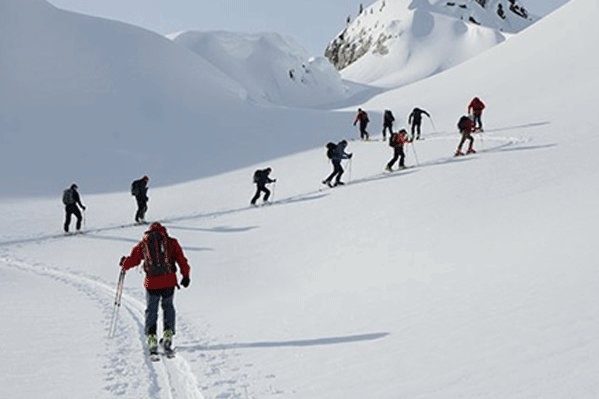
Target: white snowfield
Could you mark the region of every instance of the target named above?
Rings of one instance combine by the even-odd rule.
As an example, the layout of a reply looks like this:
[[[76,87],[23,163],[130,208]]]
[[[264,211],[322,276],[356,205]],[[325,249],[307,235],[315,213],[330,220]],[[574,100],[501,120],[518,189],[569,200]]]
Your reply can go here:
[[[151,363],[144,354],[142,273],[128,271],[115,338],[107,338],[120,259],[142,236],[144,226],[119,227],[133,220],[135,202],[128,192],[89,195],[94,179],[78,181],[87,212],[84,235],[61,235],[62,209],[59,196],[0,201],[0,298],[2,305],[0,397],[45,398],[383,398],[553,398],[599,398],[599,272],[595,231],[599,220],[599,162],[597,156],[599,57],[592,49],[599,32],[599,4],[594,0],[574,0],[508,41],[455,68],[407,87],[388,91],[345,110],[321,111],[330,121],[316,116],[312,123],[325,132],[336,123],[349,139],[359,135],[346,129],[359,105],[371,114],[371,136],[380,138],[380,111],[391,108],[401,128],[414,105],[428,110],[434,119],[422,122],[424,139],[406,147],[408,170],[383,173],[392,151],[386,143],[350,141],[347,150],[355,155],[351,164],[346,163],[345,187],[323,190],[320,182],[330,171],[324,147],[328,137],[316,146],[314,136],[272,138],[275,147],[288,140],[297,148],[311,148],[218,175],[156,189],[163,182],[150,172],[148,220],[160,220],[183,246],[192,267],[191,287],[176,291],[177,323],[177,358]],[[485,133],[476,135],[476,154],[454,159],[457,120],[475,94],[485,102]],[[254,169],[270,166],[277,181],[272,205],[249,209]],[[296,124],[295,112],[263,106],[282,123]],[[26,166],[42,170],[47,166],[34,156]],[[97,170],[97,180],[118,178],[106,170]],[[44,143],[49,151],[65,142]],[[271,140],[269,124],[261,138]]]

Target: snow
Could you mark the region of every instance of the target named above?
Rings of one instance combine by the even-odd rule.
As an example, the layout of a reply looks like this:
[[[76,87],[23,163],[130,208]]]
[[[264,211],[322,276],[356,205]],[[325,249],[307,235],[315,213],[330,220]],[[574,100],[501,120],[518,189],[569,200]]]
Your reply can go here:
[[[594,0],[574,0],[504,43],[456,67],[406,87],[385,91],[345,109],[311,111],[265,105],[255,107],[293,129],[298,114],[315,116],[309,124],[331,136],[287,136],[274,140],[274,131],[258,138],[286,150],[272,151],[265,146],[245,147],[248,156],[225,172],[158,188],[150,178],[149,220],[161,220],[183,246],[192,266],[191,287],[176,291],[178,358],[151,364],[143,354],[143,276],[135,270],[128,273],[115,339],[107,339],[120,258],[142,237],[144,226],[119,227],[133,219],[135,203],[127,191],[131,169],[122,175],[118,192],[93,194],[87,189],[101,183],[99,176],[78,182],[87,209],[85,235],[61,235],[62,209],[59,197],[4,198],[0,203],[0,291],[5,319],[0,336],[6,358],[0,365],[0,397],[96,397],[317,398],[594,398],[599,394],[597,270],[594,232],[599,218],[596,149],[599,120],[596,116],[598,55],[588,51],[590,41],[597,37],[599,5]],[[356,154],[344,177],[346,187],[323,190],[320,182],[330,171],[323,144],[344,132],[349,140],[358,134],[346,130],[358,105],[370,112],[372,137],[379,137],[379,112],[391,107],[399,127],[416,104],[431,112],[433,121],[424,120],[424,139],[407,148],[407,164],[416,167],[391,174],[381,172],[392,151],[385,142],[349,141],[348,151]],[[484,134],[476,136],[476,155],[452,158],[459,137],[454,126],[474,94],[486,102]],[[274,205],[249,209],[252,170],[269,165],[277,179]],[[31,169],[53,169],[34,156],[27,161]],[[45,144],[50,153],[65,142]],[[252,118],[244,119],[253,138]],[[214,68],[214,76],[225,75]]]

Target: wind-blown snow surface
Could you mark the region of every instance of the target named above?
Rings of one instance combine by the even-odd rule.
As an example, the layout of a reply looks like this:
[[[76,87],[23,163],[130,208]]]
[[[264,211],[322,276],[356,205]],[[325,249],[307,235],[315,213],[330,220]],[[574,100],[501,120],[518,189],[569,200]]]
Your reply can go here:
[[[157,34],[125,24],[61,11],[42,0],[3,0],[0,6],[0,170],[19,172],[3,174],[0,195],[53,194],[61,187],[75,181],[91,192],[121,191],[133,177],[148,174],[154,182],[163,185],[206,176],[313,147],[330,137],[340,135],[334,129],[346,115],[332,115],[318,111],[279,109],[260,107],[249,100],[247,90],[201,57]],[[265,70],[271,54],[262,53]],[[327,99],[323,91],[319,91],[323,102]],[[260,68],[258,59],[253,67]]]
[[[599,217],[598,162],[595,153],[599,120],[596,114],[598,56],[588,52],[589,41],[599,36],[596,20],[599,6],[594,0],[574,0],[516,38],[454,69],[417,84],[379,96],[364,106],[368,110],[391,106],[399,120],[416,104],[430,111],[439,130],[433,133],[425,122],[425,140],[416,144],[419,166],[392,175],[380,173],[391,152],[384,142],[351,142],[348,149],[354,153],[350,186],[318,192],[319,182],[330,170],[321,148],[269,161],[278,180],[273,207],[246,209],[252,190],[250,168],[162,189],[151,189],[149,219],[161,219],[183,245],[193,267],[191,287],[175,293],[178,311],[177,360],[150,364],[142,356],[143,293],[140,273],[128,272],[117,334],[113,341],[105,338],[118,270],[117,261],[141,236],[143,227],[115,228],[133,216],[134,204],[127,192],[94,196],[82,195],[88,208],[87,235],[63,237],[60,233],[61,208],[57,201],[37,200],[1,203],[0,289],[5,327],[0,332],[4,358],[0,375],[0,396],[53,397],[116,397],[307,398],[596,398],[599,394],[599,307],[595,233]],[[478,155],[457,159],[451,157],[458,139],[454,125],[475,93],[487,103],[485,134],[477,138]],[[415,164],[413,149],[408,147],[408,164]],[[66,346],[73,357],[63,355]]]
[[[175,42],[188,48],[205,59],[245,89],[252,100],[267,104],[276,104],[290,106],[314,106],[330,104],[344,99],[348,96],[349,90],[342,81],[340,75],[328,61],[322,57],[313,58],[297,43],[291,38],[272,33],[249,34],[228,32],[185,32],[172,36]]]

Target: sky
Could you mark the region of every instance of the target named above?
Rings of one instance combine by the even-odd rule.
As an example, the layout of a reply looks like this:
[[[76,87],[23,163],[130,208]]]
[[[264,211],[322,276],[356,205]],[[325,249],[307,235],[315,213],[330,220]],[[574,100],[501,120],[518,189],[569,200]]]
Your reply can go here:
[[[344,27],[347,16],[356,16],[360,2],[355,0],[312,0],[292,1],[270,0],[221,0],[212,2],[197,0],[177,0],[173,1],[157,0],[49,0],[52,4],[64,9],[126,22],[149,29],[162,34],[166,34],[185,30],[221,30],[245,32],[258,32],[271,31],[292,36],[313,55],[322,55],[327,44]],[[531,12],[543,15],[560,5],[564,4],[567,0],[528,0],[526,4]],[[372,1],[364,1],[365,7]]]

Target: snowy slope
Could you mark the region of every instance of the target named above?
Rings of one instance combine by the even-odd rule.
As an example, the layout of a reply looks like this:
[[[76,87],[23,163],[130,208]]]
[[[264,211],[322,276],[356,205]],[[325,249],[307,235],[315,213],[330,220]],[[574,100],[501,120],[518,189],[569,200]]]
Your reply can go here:
[[[595,237],[599,198],[596,148],[599,119],[592,110],[599,99],[597,80],[599,57],[587,49],[599,32],[595,19],[599,6],[594,0],[572,0],[569,4],[511,40],[462,65],[424,81],[379,95],[363,106],[369,111],[393,104],[398,121],[416,104],[431,110],[438,131],[432,133],[425,121],[425,140],[408,149],[408,165],[414,165],[416,149],[420,166],[391,174],[381,172],[391,151],[385,142],[350,142],[348,150],[355,154],[347,187],[319,192],[320,181],[330,170],[322,147],[269,161],[277,180],[275,205],[248,210],[253,166],[205,179],[150,191],[150,219],[160,219],[182,243],[193,267],[191,287],[177,292],[178,325],[176,361],[148,364],[142,356],[143,291],[141,274],[128,272],[117,337],[110,341],[105,336],[118,270],[116,262],[141,236],[143,227],[117,227],[133,217],[134,204],[127,192],[82,197],[88,208],[87,235],[63,237],[60,233],[61,206],[54,201],[38,200],[0,203],[3,224],[0,234],[0,295],[9,328],[0,329],[0,341],[9,360],[1,364],[0,397],[39,397],[89,397],[328,398],[591,398],[599,396],[598,283]],[[478,155],[457,159],[451,157],[458,139],[454,126],[473,94],[487,102],[485,136],[477,136]],[[81,356],[66,358],[53,350],[55,341]],[[87,349],[101,345],[103,350],[94,357]],[[68,325],[68,341],[56,325]],[[584,116],[573,125],[572,115]]]
[[[516,33],[531,25],[537,18],[528,14],[519,1],[510,9],[510,3],[504,0],[432,1],[424,0],[420,1],[406,0],[393,1],[379,0],[364,9],[328,46],[325,55],[341,70],[344,79],[385,87],[402,86],[450,68],[480,53],[505,40],[508,34]],[[503,7],[503,18],[496,13],[499,5]]]
[[[148,174],[156,184],[163,185],[217,173],[318,145],[327,136],[340,135],[331,129],[339,120],[318,112],[274,109],[255,106],[248,98],[247,90],[204,59],[158,35],[129,25],[61,11],[42,0],[7,0],[0,3],[0,139],[0,169],[20,171],[4,175],[0,195],[55,194],[65,185],[77,181],[90,191],[101,192],[123,190],[133,177]],[[271,54],[263,54],[265,70]],[[261,68],[258,59],[254,68]]]
[[[171,36],[175,42],[188,48],[211,63],[226,75],[233,79],[248,92],[248,97],[260,103],[294,106],[315,106],[328,104],[347,98],[349,89],[342,82],[339,74],[329,62],[322,57],[310,57],[306,50],[292,39],[273,33],[247,34],[228,32],[196,32],[190,31]]]

